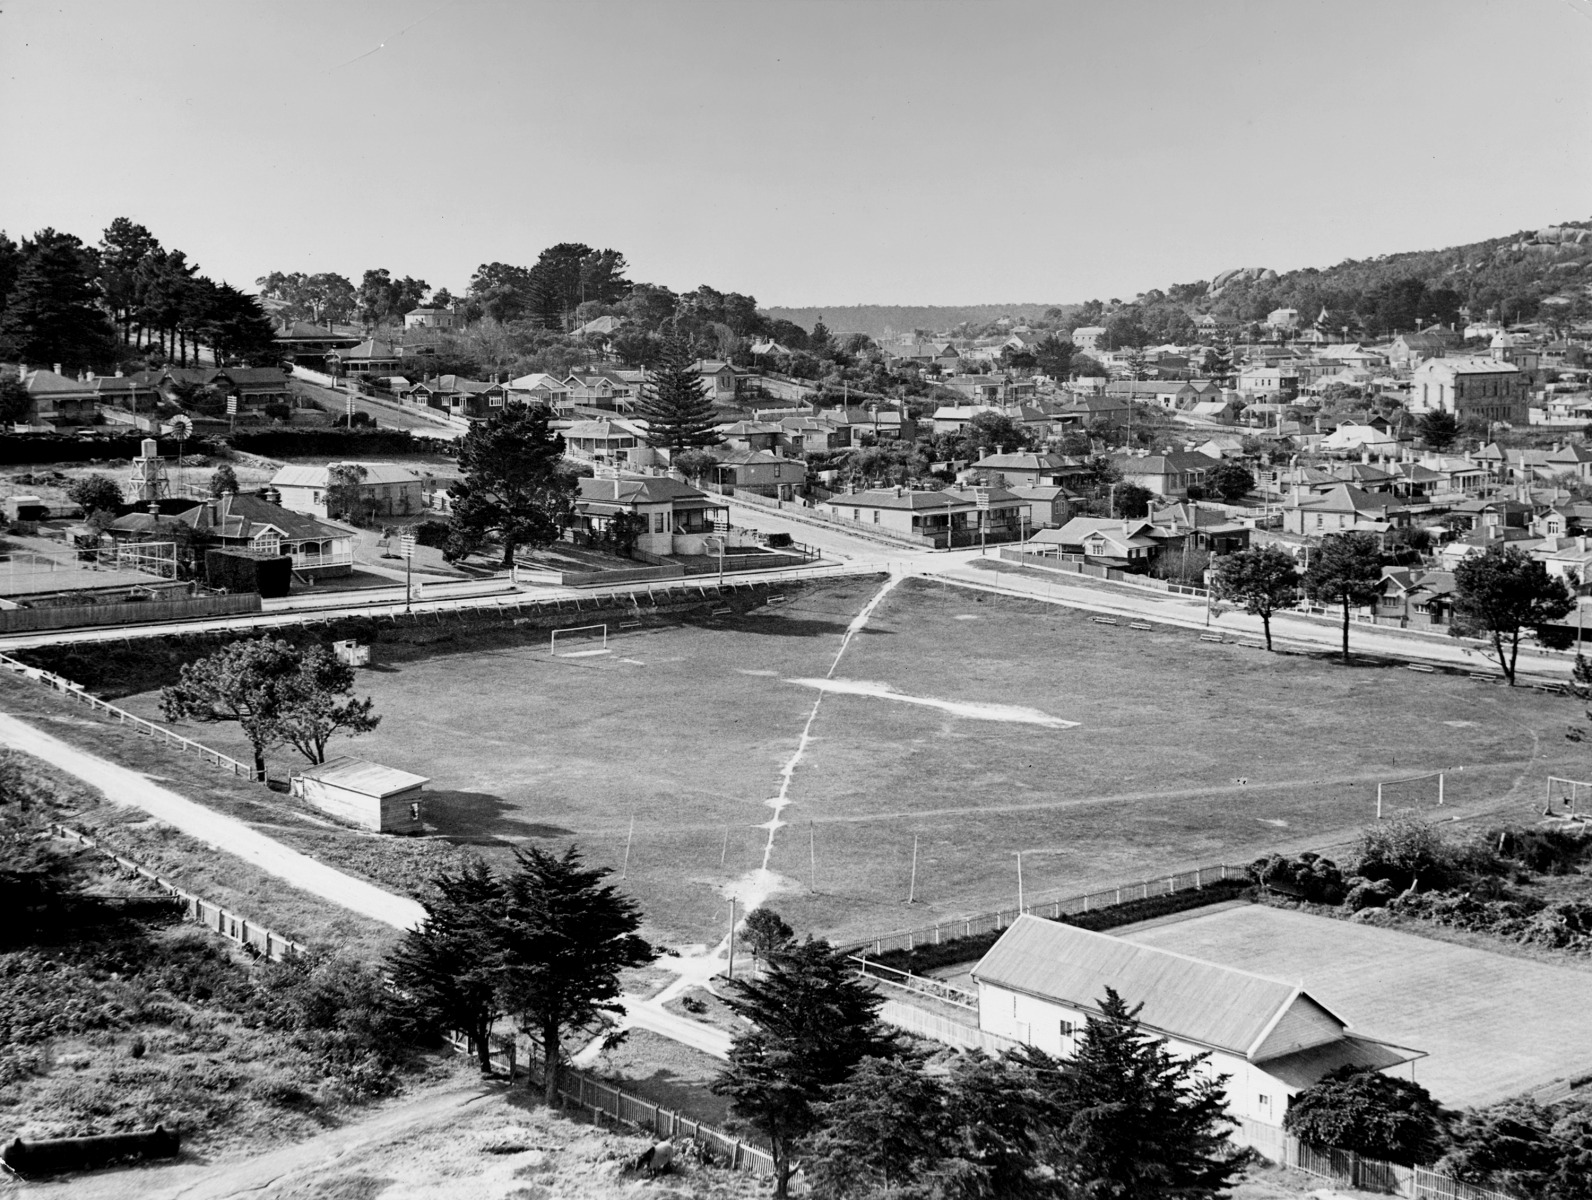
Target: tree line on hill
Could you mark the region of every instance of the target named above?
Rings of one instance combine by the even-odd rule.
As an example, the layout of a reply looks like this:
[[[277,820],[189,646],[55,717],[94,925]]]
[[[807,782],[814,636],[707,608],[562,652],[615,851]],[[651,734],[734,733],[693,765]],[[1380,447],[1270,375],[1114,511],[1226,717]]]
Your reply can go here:
[[[1240,605],[1262,620],[1266,649],[1272,649],[1271,617],[1305,600],[1340,607],[1342,619],[1342,657],[1350,661],[1350,631],[1354,609],[1376,604],[1382,594],[1386,558],[1380,540],[1370,533],[1350,531],[1326,535],[1312,552],[1309,564],[1302,573],[1292,552],[1278,544],[1253,547],[1217,558],[1211,583],[1213,597]],[[1563,649],[1571,645],[1574,632],[1558,623],[1575,608],[1575,600],[1565,581],[1548,573],[1544,564],[1513,544],[1497,542],[1463,559],[1454,569],[1455,593],[1448,629],[1452,637],[1485,637],[1492,645],[1492,656],[1510,686],[1516,685],[1519,645],[1529,637],[1548,647]]]
[[[1318,322],[1326,334],[1375,340],[1437,324],[1454,327],[1467,317],[1511,323],[1541,319],[1560,330],[1592,317],[1592,298],[1583,284],[1587,268],[1592,265],[1592,242],[1571,239],[1542,243],[1529,230],[1507,236],[1439,250],[1401,253],[1288,272],[1244,271],[1217,278],[1153,289],[1130,301],[1093,299],[1075,308],[1067,317],[1066,332],[1081,326],[1102,326],[1105,332],[1098,345],[1107,350],[1196,341],[1194,318],[1207,312],[1225,318],[1258,337],[1261,323],[1276,309],[1296,309],[1301,328]]]
[[[59,363],[66,370],[158,367],[162,365],[197,363],[200,344],[210,348],[217,364],[269,365],[277,361],[274,327],[255,298],[202,274],[182,250],[164,248],[147,228],[120,216],[107,227],[97,245],[87,246],[77,236],[48,228],[18,242],[0,232],[0,358],[50,366]]]

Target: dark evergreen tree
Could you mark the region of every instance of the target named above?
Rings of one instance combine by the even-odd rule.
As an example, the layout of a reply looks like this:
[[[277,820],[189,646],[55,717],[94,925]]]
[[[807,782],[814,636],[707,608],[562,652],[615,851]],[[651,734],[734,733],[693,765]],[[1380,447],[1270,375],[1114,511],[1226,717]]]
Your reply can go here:
[[[1495,655],[1509,685],[1515,686],[1518,649],[1522,636],[1529,632],[1541,639],[1545,632],[1573,610],[1576,602],[1563,579],[1548,574],[1544,564],[1516,546],[1495,541],[1483,553],[1468,556],[1453,570],[1456,587],[1451,633],[1457,636],[1485,636],[1491,640]]]
[[[491,536],[501,544],[503,567],[511,566],[517,546],[545,546],[560,538],[572,515],[576,488],[575,478],[560,469],[564,447],[563,436],[550,431],[548,410],[541,406],[514,405],[471,428],[461,443],[458,461],[464,478],[449,491],[454,501],[446,553],[451,562],[477,550]]]
[[[865,1200],[886,1195],[894,1200],[936,1196],[952,1138],[952,1120],[943,1086],[911,1059],[864,1058],[844,1081],[829,1089],[827,1099],[813,1106],[822,1128],[812,1140],[804,1175],[811,1194],[819,1200]]]
[[[1446,1115],[1421,1084],[1350,1066],[1337,1069],[1293,1097],[1284,1118],[1284,1128],[1300,1139],[1324,1147],[1348,1150],[1365,1156],[1410,1165],[1432,1163],[1443,1151]]]
[[[543,1077],[544,1099],[549,1106],[557,1104],[564,1037],[606,1014],[619,1012],[620,971],[652,962],[657,953],[638,934],[642,916],[633,902],[602,881],[612,872],[584,866],[581,854],[573,846],[558,858],[537,849],[515,851],[516,867],[504,882],[505,906],[498,935],[501,964],[498,995],[504,1009],[519,1016],[524,1028],[540,1040],[545,1062]]]
[[[775,953],[758,981],[737,981],[726,1003],[750,1026],[733,1038],[729,1064],[711,1084],[714,1093],[730,1097],[733,1120],[741,1127],[754,1130],[767,1140],[774,1160],[776,1196],[783,1200],[796,1166],[796,1150],[821,1124],[816,1106],[828,1089],[842,1083],[862,1059],[895,1057],[895,1039],[876,1019],[884,999],[860,982],[847,955],[811,938]]]
[[[112,319],[121,328],[123,344],[130,343],[132,326],[139,308],[138,269],[145,259],[161,251],[160,244],[147,228],[124,217],[117,217],[104,231],[99,245],[98,268],[98,282],[101,296],[112,314]]]
[[[653,448],[671,452],[718,445],[722,439],[715,429],[718,419],[688,343],[677,333],[672,333],[663,343],[659,360],[642,392],[636,415],[647,422],[649,443]]]
[[[0,356],[32,363],[61,364],[68,370],[102,365],[113,355],[114,335],[105,315],[96,303],[95,256],[77,237],[47,228],[22,243],[16,277],[0,316]]]
[[[430,882],[429,893],[421,898],[427,920],[407,932],[388,960],[394,984],[408,994],[427,1019],[440,1031],[461,1031],[471,1040],[483,1073],[491,1070],[489,1038],[492,1026],[501,1015],[498,993],[501,964],[498,930],[504,907],[504,887],[485,863],[473,858],[456,874],[438,873]]]
[[[1376,538],[1368,533],[1351,531],[1329,535],[1323,539],[1303,577],[1303,590],[1306,596],[1319,602],[1340,604],[1342,613],[1342,655],[1345,662],[1350,661],[1349,632],[1353,607],[1372,604],[1378,596],[1381,580],[1381,557]]]
[[[1204,1055],[1190,1057],[1172,1052],[1164,1041],[1144,1032],[1137,1020],[1138,1007],[1132,1009],[1109,987],[1100,1003],[1100,1015],[1087,1017],[1075,1057],[1063,1064],[1042,1064],[1042,1077],[1056,1081],[1050,1100],[1056,1107],[1057,1171],[1072,1195],[1127,1200],[1199,1200],[1221,1196],[1246,1159],[1225,1137],[1229,1122],[1224,1095],[1225,1078],[1203,1075]]]

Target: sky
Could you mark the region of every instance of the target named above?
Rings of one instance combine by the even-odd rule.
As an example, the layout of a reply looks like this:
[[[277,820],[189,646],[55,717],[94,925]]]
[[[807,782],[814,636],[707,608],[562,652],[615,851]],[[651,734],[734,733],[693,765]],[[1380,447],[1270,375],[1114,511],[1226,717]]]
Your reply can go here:
[[[17,238],[49,225],[94,241],[115,216],[132,217],[211,274],[245,288],[271,270],[361,274],[379,267],[461,293],[481,262],[532,263],[543,248],[566,240],[622,250],[633,280],[749,293],[766,305],[1061,303],[1121,297],[1245,265],[1287,269],[1470,241],[1592,216],[1592,0],[736,0],[509,0],[256,0],[3,0],[0,24],[0,228]]]

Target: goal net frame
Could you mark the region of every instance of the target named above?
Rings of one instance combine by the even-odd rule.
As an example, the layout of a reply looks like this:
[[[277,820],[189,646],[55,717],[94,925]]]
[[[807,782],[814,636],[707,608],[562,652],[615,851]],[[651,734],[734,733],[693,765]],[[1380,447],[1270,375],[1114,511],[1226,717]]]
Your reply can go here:
[[[1376,819],[1381,820],[1386,812],[1415,807],[1419,804],[1428,803],[1435,797],[1435,806],[1445,806],[1446,770],[1378,782],[1376,797]],[[1412,790],[1407,785],[1427,784],[1419,793],[1412,795]]]
[[[568,634],[589,633],[600,630],[601,636],[600,648],[605,651],[608,647],[608,625],[604,623],[553,629],[550,633],[549,650],[551,656],[558,656],[558,638],[560,634]]]
[[[1547,777],[1545,815],[1554,815],[1584,813],[1592,811],[1592,781],[1584,781],[1551,775]]]

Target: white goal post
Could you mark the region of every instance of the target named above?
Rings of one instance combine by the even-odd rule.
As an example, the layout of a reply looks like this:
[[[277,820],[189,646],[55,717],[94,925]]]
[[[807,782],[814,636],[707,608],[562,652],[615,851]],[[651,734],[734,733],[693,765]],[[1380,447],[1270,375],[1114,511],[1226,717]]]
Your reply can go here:
[[[1377,783],[1376,814],[1378,820],[1382,819],[1386,809],[1396,810],[1422,804],[1445,805],[1445,771],[1425,774]]]
[[[1549,775],[1547,779],[1546,802],[1545,814],[1550,815],[1565,813],[1587,813],[1592,797],[1592,781],[1583,781]]]
[[[607,650],[608,630],[607,623],[561,628],[552,630],[550,636],[550,654],[556,656],[560,653],[559,648],[559,639],[561,635],[585,635],[589,636],[600,635],[600,645],[602,650]]]

